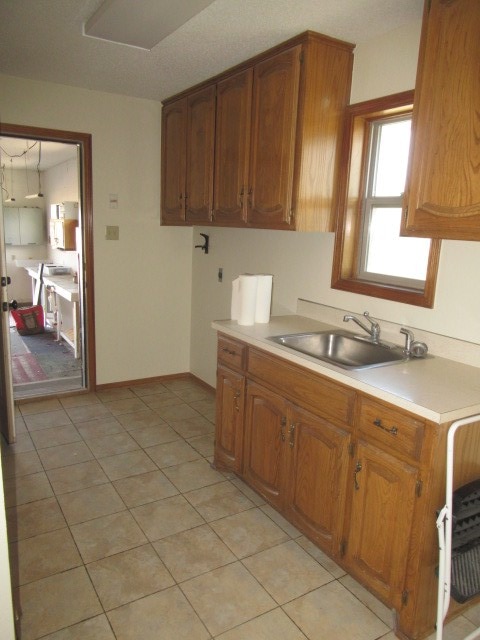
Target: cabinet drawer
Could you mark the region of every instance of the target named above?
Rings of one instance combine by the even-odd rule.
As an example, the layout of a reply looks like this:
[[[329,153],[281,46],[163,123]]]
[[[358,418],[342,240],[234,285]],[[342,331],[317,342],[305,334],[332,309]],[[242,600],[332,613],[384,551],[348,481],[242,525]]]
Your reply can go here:
[[[352,420],[355,395],[354,391],[325,379],[313,372],[266,353],[250,349],[248,357],[248,373],[269,386],[276,392],[290,398],[293,402],[310,407],[323,417],[337,420],[344,424],[351,424]]]
[[[221,334],[218,338],[218,361],[223,363],[235,369],[241,370],[245,369],[246,361],[247,345],[238,341],[226,337]]]
[[[422,421],[395,409],[366,398],[360,398],[359,431],[370,441],[374,441],[384,447],[387,451],[392,450],[402,453],[416,460],[420,459],[423,441],[425,425]]]

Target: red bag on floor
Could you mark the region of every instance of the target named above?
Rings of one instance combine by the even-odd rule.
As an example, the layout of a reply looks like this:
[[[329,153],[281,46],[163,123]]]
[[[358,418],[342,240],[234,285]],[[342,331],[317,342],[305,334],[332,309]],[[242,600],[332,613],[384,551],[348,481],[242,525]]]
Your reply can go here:
[[[44,318],[43,307],[40,305],[36,305],[31,307],[12,309],[11,313],[16,325],[17,330],[20,335],[30,335],[44,332]]]

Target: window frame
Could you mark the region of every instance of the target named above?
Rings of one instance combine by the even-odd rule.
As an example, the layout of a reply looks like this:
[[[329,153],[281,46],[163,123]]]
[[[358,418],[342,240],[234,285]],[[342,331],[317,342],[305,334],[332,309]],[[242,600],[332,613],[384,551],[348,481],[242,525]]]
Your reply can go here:
[[[432,308],[434,304],[435,291],[439,260],[441,240],[431,239],[427,270],[424,289],[420,289],[405,285],[371,281],[360,277],[359,270],[359,253],[363,235],[362,212],[364,204],[364,188],[369,157],[370,124],[380,119],[411,114],[413,106],[414,91],[407,91],[347,106],[344,120],[337,197],[337,216],[331,286],[333,288],[414,305]]]

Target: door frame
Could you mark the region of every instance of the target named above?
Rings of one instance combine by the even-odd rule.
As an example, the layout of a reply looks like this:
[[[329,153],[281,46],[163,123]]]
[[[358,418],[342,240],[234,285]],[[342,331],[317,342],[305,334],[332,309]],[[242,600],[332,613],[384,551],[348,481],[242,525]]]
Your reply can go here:
[[[86,374],[86,391],[92,391],[96,390],[96,370],[94,286],[93,225],[92,159],[92,134],[6,123],[0,123],[0,135],[45,141],[49,141],[78,144],[80,150],[81,192],[83,235],[83,242],[84,246],[82,267],[84,276],[83,335],[85,342],[85,355],[84,370]]]

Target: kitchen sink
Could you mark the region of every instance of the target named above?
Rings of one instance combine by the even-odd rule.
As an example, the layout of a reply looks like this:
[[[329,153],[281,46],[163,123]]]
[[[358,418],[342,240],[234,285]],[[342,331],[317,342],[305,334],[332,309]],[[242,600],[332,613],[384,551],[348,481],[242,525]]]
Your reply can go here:
[[[409,358],[401,347],[381,342],[375,343],[368,338],[343,330],[270,336],[269,339],[281,345],[326,362],[334,364],[342,368],[353,370],[377,367],[407,361]]]

